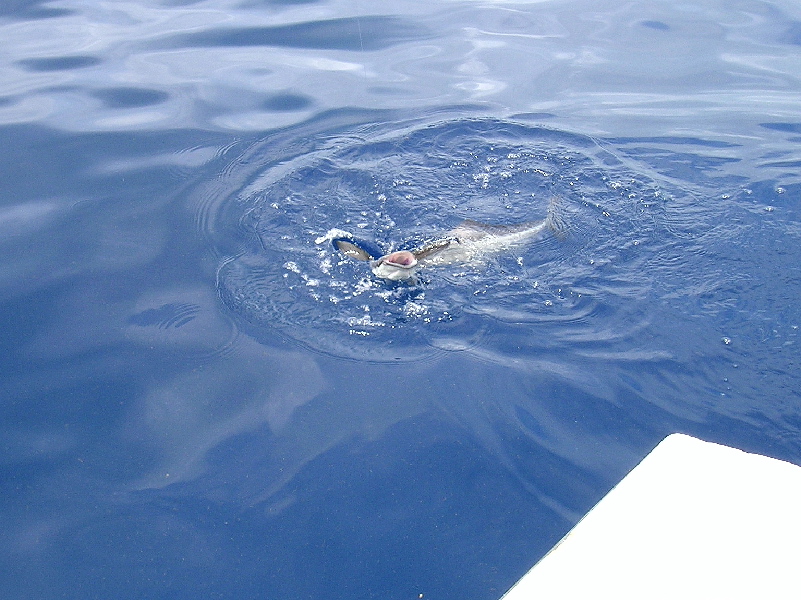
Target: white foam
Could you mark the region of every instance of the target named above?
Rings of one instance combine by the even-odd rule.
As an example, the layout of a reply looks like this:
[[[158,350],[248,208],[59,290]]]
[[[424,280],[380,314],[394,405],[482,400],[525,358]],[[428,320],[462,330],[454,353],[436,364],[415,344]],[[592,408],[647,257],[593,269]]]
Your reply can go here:
[[[315,238],[315,244],[321,244],[332,241],[335,239],[343,237],[351,237],[352,234],[344,230],[336,228],[332,228],[322,236]]]

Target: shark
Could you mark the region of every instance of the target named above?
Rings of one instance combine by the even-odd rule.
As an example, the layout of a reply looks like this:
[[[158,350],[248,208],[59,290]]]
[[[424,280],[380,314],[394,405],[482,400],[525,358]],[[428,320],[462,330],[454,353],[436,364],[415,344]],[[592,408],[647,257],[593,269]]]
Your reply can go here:
[[[475,264],[484,258],[525,244],[549,232],[560,238],[566,237],[567,228],[559,198],[552,198],[549,203],[545,219],[506,225],[494,225],[471,220],[464,221],[441,237],[414,250],[398,250],[382,256],[376,256],[353,240],[341,237],[332,240],[336,248],[344,255],[355,260],[368,262],[373,275],[383,279],[416,283],[418,271],[422,268],[433,266],[459,264]]]

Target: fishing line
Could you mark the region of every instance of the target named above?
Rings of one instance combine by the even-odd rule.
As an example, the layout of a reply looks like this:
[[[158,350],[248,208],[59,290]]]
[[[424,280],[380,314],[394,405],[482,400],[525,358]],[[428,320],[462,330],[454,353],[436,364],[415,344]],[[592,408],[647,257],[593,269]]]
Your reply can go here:
[[[366,86],[368,79],[366,68],[366,62],[362,31],[361,24],[361,12],[360,8],[357,8],[358,11],[356,20],[360,46],[360,50],[361,54],[360,57],[362,60],[361,64],[364,81]],[[363,91],[366,93],[366,90]]]
[[[357,15],[357,26],[360,44],[360,48],[362,53],[364,53],[364,49],[363,40],[360,22],[360,15]]]

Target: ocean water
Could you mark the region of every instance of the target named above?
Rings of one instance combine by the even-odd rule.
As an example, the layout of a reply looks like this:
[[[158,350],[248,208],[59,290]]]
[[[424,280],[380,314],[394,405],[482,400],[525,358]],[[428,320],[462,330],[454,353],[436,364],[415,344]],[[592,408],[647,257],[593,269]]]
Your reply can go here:
[[[292,0],[17,1],[0,6],[0,490],[0,591],[4,598],[357,598],[453,600],[498,598],[664,437],[675,431],[801,464],[801,260],[801,8],[789,1],[636,2],[440,0],[425,3]],[[459,263],[424,268],[413,283],[387,282],[336,250],[331,240],[345,235],[377,255],[440,240],[466,219],[501,225],[541,220],[556,205],[567,229]]]

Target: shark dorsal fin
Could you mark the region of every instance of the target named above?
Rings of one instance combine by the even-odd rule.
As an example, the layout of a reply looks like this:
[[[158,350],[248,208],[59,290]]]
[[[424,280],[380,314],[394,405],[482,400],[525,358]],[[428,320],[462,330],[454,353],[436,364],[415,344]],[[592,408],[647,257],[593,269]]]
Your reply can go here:
[[[454,241],[452,237],[435,241],[428,244],[422,248],[413,252],[416,259],[421,260],[432,254],[449,246]]]

